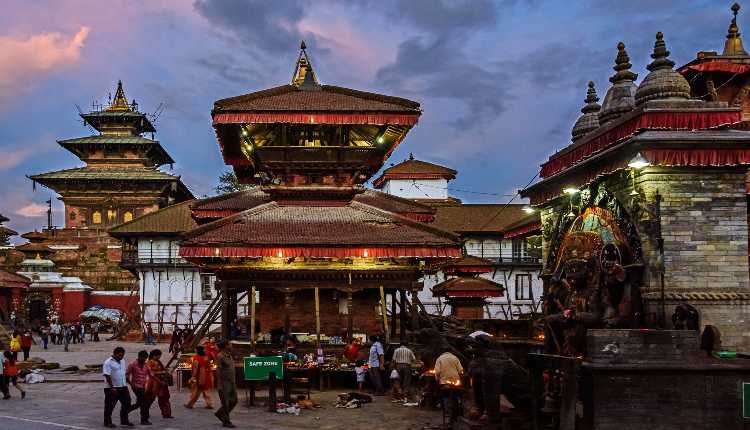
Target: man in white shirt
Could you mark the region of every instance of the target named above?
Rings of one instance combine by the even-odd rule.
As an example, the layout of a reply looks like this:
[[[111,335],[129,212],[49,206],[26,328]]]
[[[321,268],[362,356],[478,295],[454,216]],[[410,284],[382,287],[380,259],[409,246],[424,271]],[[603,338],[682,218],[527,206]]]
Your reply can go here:
[[[125,350],[121,347],[116,347],[113,352],[112,356],[105,361],[103,365],[103,374],[106,382],[106,386],[104,390],[105,395],[104,422],[105,427],[113,428],[116,427],[112,422],[112,413],[118,401],[120,402],[120,425],[130,427],[135,425],[130,423],[128,417],[131,407],[131,401],[129,391],[126,384],[126,366],[124,360]]]
[[[417,360],[412,350],[407,347],[403,342],[399,346],[394,352],[392,360],[394,367],[398,372],[404,394],[408,400],[411,385],[411,378],[412,364]]]

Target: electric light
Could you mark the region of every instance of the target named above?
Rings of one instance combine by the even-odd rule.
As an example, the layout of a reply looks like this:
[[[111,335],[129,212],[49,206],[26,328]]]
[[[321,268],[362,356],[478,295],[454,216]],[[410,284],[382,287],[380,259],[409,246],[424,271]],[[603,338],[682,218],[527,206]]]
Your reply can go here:
[[[282,251],[278,251],[277,257],[278,256],[280,258],[284,257],[283,256],[283,252]]]
[[[364,250],[363,255],[364,257],[368,257],[369,255],[368,250]]]
[[[377,138],[377,142],[379,143],[383,143],[384,139],[381,135],[380,137]]]
[[[576,188],[570,187],[566,187],[568,188],[564,188],[563,191],[565,194],[572,195],[579,193],[579,190]]]
[[[533,208],[529,206],[525,206],[522,210],[526,213],[531,214],[537,211]]]
[[[638,170],[642,169],[642,168],[650,166],[651,164],[639,151],[636,156],[632,159],[630,161],[628,164],[629,167]]]

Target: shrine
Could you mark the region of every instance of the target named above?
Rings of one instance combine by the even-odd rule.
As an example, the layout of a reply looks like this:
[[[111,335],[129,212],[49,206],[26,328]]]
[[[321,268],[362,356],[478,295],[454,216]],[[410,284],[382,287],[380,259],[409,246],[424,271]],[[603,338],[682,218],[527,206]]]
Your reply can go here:
[[[495,266],[493,262],[475,256],[466,256],[446,263],[441,267],[447,279],[432,288],[433,295],[437,297],[445,297],[451,307],[451,315],[461,319],[483,319],[487,298],[494,297],[502,297],[505,289],[502,285],[490,280],[478,276],[479,274],[492,272]]]
[[[542,219],[545,290],[554,300],[546,301],[551,331],[556,333],[557,349],[581,352],[583,338],[563,328],[570,317],[570,306],[576,302],[577,321],[587,327],[635,328],[645,326],[671,328],[675,306],[688,303],[700,312],[700,327],[715,326],[721,333],[721,345],[730,348],[748,348],[750,344],[740,322],[748,318],[748,220],[747,173],[750,162],[750,139],[743,112],[747,94],[744,86],[734,83],[750,58],[741,46],[736,20],[736,5],[723,55],[700,53],[698,59],[675,71],[662,33],[658,32],[646,77],[638,85],[624,43],[618,44],[612,83],[600,107],[594,85],[590,82],[584,108],[572,131],[572,143],[542,164],[540,174],[542,180],[522,191],[541,212]]]
[[[241,182],[254,185],[250,190],[203,200],[191,206],[199,227],[185,233],[179,249],[182,257],[216,273],[216,286],[220,293],[223,332],[225,337],[237,315],[237,295],[249,295],[251,340],[259,333],[298,333],[320,342],[334,342],[375,333],[404,338],[406,328],[417,325],[417,292],[422,289],[420,269],[431,259],[461,256],[458,236],[417,221],[434,214],[434,209],[412,201],[364,188],[362,184],[375,174],[422,114],[418,103],[406,99],[320,84],[303,43],[290,84],[217,101],[212,111],[213,124],[225,163],[231,166]],[[387,319],[386,296],[391,295],[391,321]],[[407,307],[413,320],[406,321]]]

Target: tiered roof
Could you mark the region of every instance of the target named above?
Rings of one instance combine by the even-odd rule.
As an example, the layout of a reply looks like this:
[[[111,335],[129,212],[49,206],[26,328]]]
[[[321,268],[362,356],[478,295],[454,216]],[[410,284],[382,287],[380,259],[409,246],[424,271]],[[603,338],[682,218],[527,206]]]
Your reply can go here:
[[[433,295],[437,297],[460,298],[477,298],[500,297],[504,295],[505,288],[502,285],[488,279],[479,277],[465,277],[461,276],[446,280],[436,285],[432,289]]]
[[[32,281],[24,276],[13,273],[0,269],[0,288],[16,288],[27,289],[31,282]]]
[[[128,222],[119,225],[109,230],[109,234],[114,237],[121,238],[135,236],[180,236],[185,232],[198,227],[198,225],[192,217],[191,206],[197,200],[189,200],[184,202],[169,206],[153,212],[146,214]]]

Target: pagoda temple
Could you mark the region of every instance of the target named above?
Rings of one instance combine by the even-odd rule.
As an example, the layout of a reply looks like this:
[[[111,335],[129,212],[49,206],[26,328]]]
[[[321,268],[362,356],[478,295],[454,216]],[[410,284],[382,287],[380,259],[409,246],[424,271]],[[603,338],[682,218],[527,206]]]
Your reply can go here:
[[[183,201],[193,196],[178,177],[158,170],[159,166],[175,163],[158,141],[143,137],[143,133],[152,133],[156,131],[147,115],[138,111],[137,102],[128,103],[120,80],[110,105],[101,110],[80,114],[85,124],[95,129],[100,134],[58,141],[58,144],[86,163],[84,167],[62,170],[34,175],[29,178],[59,193],[65,205],[65,228],[71,229],[86,228],[101,228],[119,224],[173,203]]]
[[[34,233],[34,240],[46,244],[54,253],[49,257],[65,275],[78,277],[96,289],[113,290],[130,290],[136,285],[132,274],[119,266],[122,253],[121,244],[107,234],[107,229],[169,205],[193,198],[192,194],[178,177],[159,170],[160,166],[175,163],[157,140],[153,140],[154,126],[147,115],[139,111],[137,102],[128,102],[122,83],[118,81],[114,96],[106,106],[80,115],[85,125],[96,130],[99,134],[57,141],[62,146],[84,162],[85,166],[28,176],[33,181],[56,191],[65,205],[65,224],[63,228],[46,229]],[[151,133],[151,139],[143,136],[147,133]]]
[[[505,290],[503,286],[489,279],[482,278],[478,275],[493,272],[496,263],[474,256],[468,255],[459,259],[450,261],[441,267],[446,277],[446,280],[434,286],[432,290],[434,297],[445,297],[451,307],[451,315],[463,319],[484,319],[484,307],[487,303],[486,299],[491,297],[495,298],[502,297]]]
[[[224,335],[228,334],[228,324],[236,318],[238,293],[252,297],[259,293],[259,308],[251,307],[251,329],[266,333],[277,331],[310,333],[345,338],[360,334],[383,333],[393,335],[417,324],[417,292],[422,289],[420,269],[431,259],[461,256],[459,236],[418,221],[435,213],[432,207],[361,187],[376,172],[419,119],[420,104],[402,98],[320,84],[303,43],[290,84],[217,101],[212,112],[213,124],[225,163],[232,166],[240,182],[256,185],[249,190],[199,201],[192,205],[193,217],[202,225],[184,234],[179,255],[215,273],[221,301]],[[405,321],[406,292],[412,293],[412,321]],[[388,322],[385,295],[391,294],[394,308]],[[397,301],[401,306],[401,313],[395,310]]]
[[[571,144],[550,156],[541,166],[539,182],[521,191],[541,212],[543,239],[543,275],[548,299],[545,311],[555,338],[573,354],[580,353],[580,338],[567,338],[566,325],[572,321],[584,328],[672,327],[681,317],[674,313],[677,305],[689,305],[698,310],[701,330],[710,325],[719,330],[722,348],[750,348],[747,326],[750,298],[748,256],[748,168],[750,164],[750,134],[746,129],[750,59],[742,44],[737,23],[739,6],[735,5],[723,54],[699,52],[697,59],[674,71],[664,35],[658,31],[647,74],[639,84],[624,43],[618,43],[611,84],[600,107],[594,84],[589,84],[582,114],[572,130]]]
[[[17,232],[9,228],[2,225],[2,224],[10,220],[1,214],[0,215],[0,247],[9,245],[9,238],[18,234]]]

